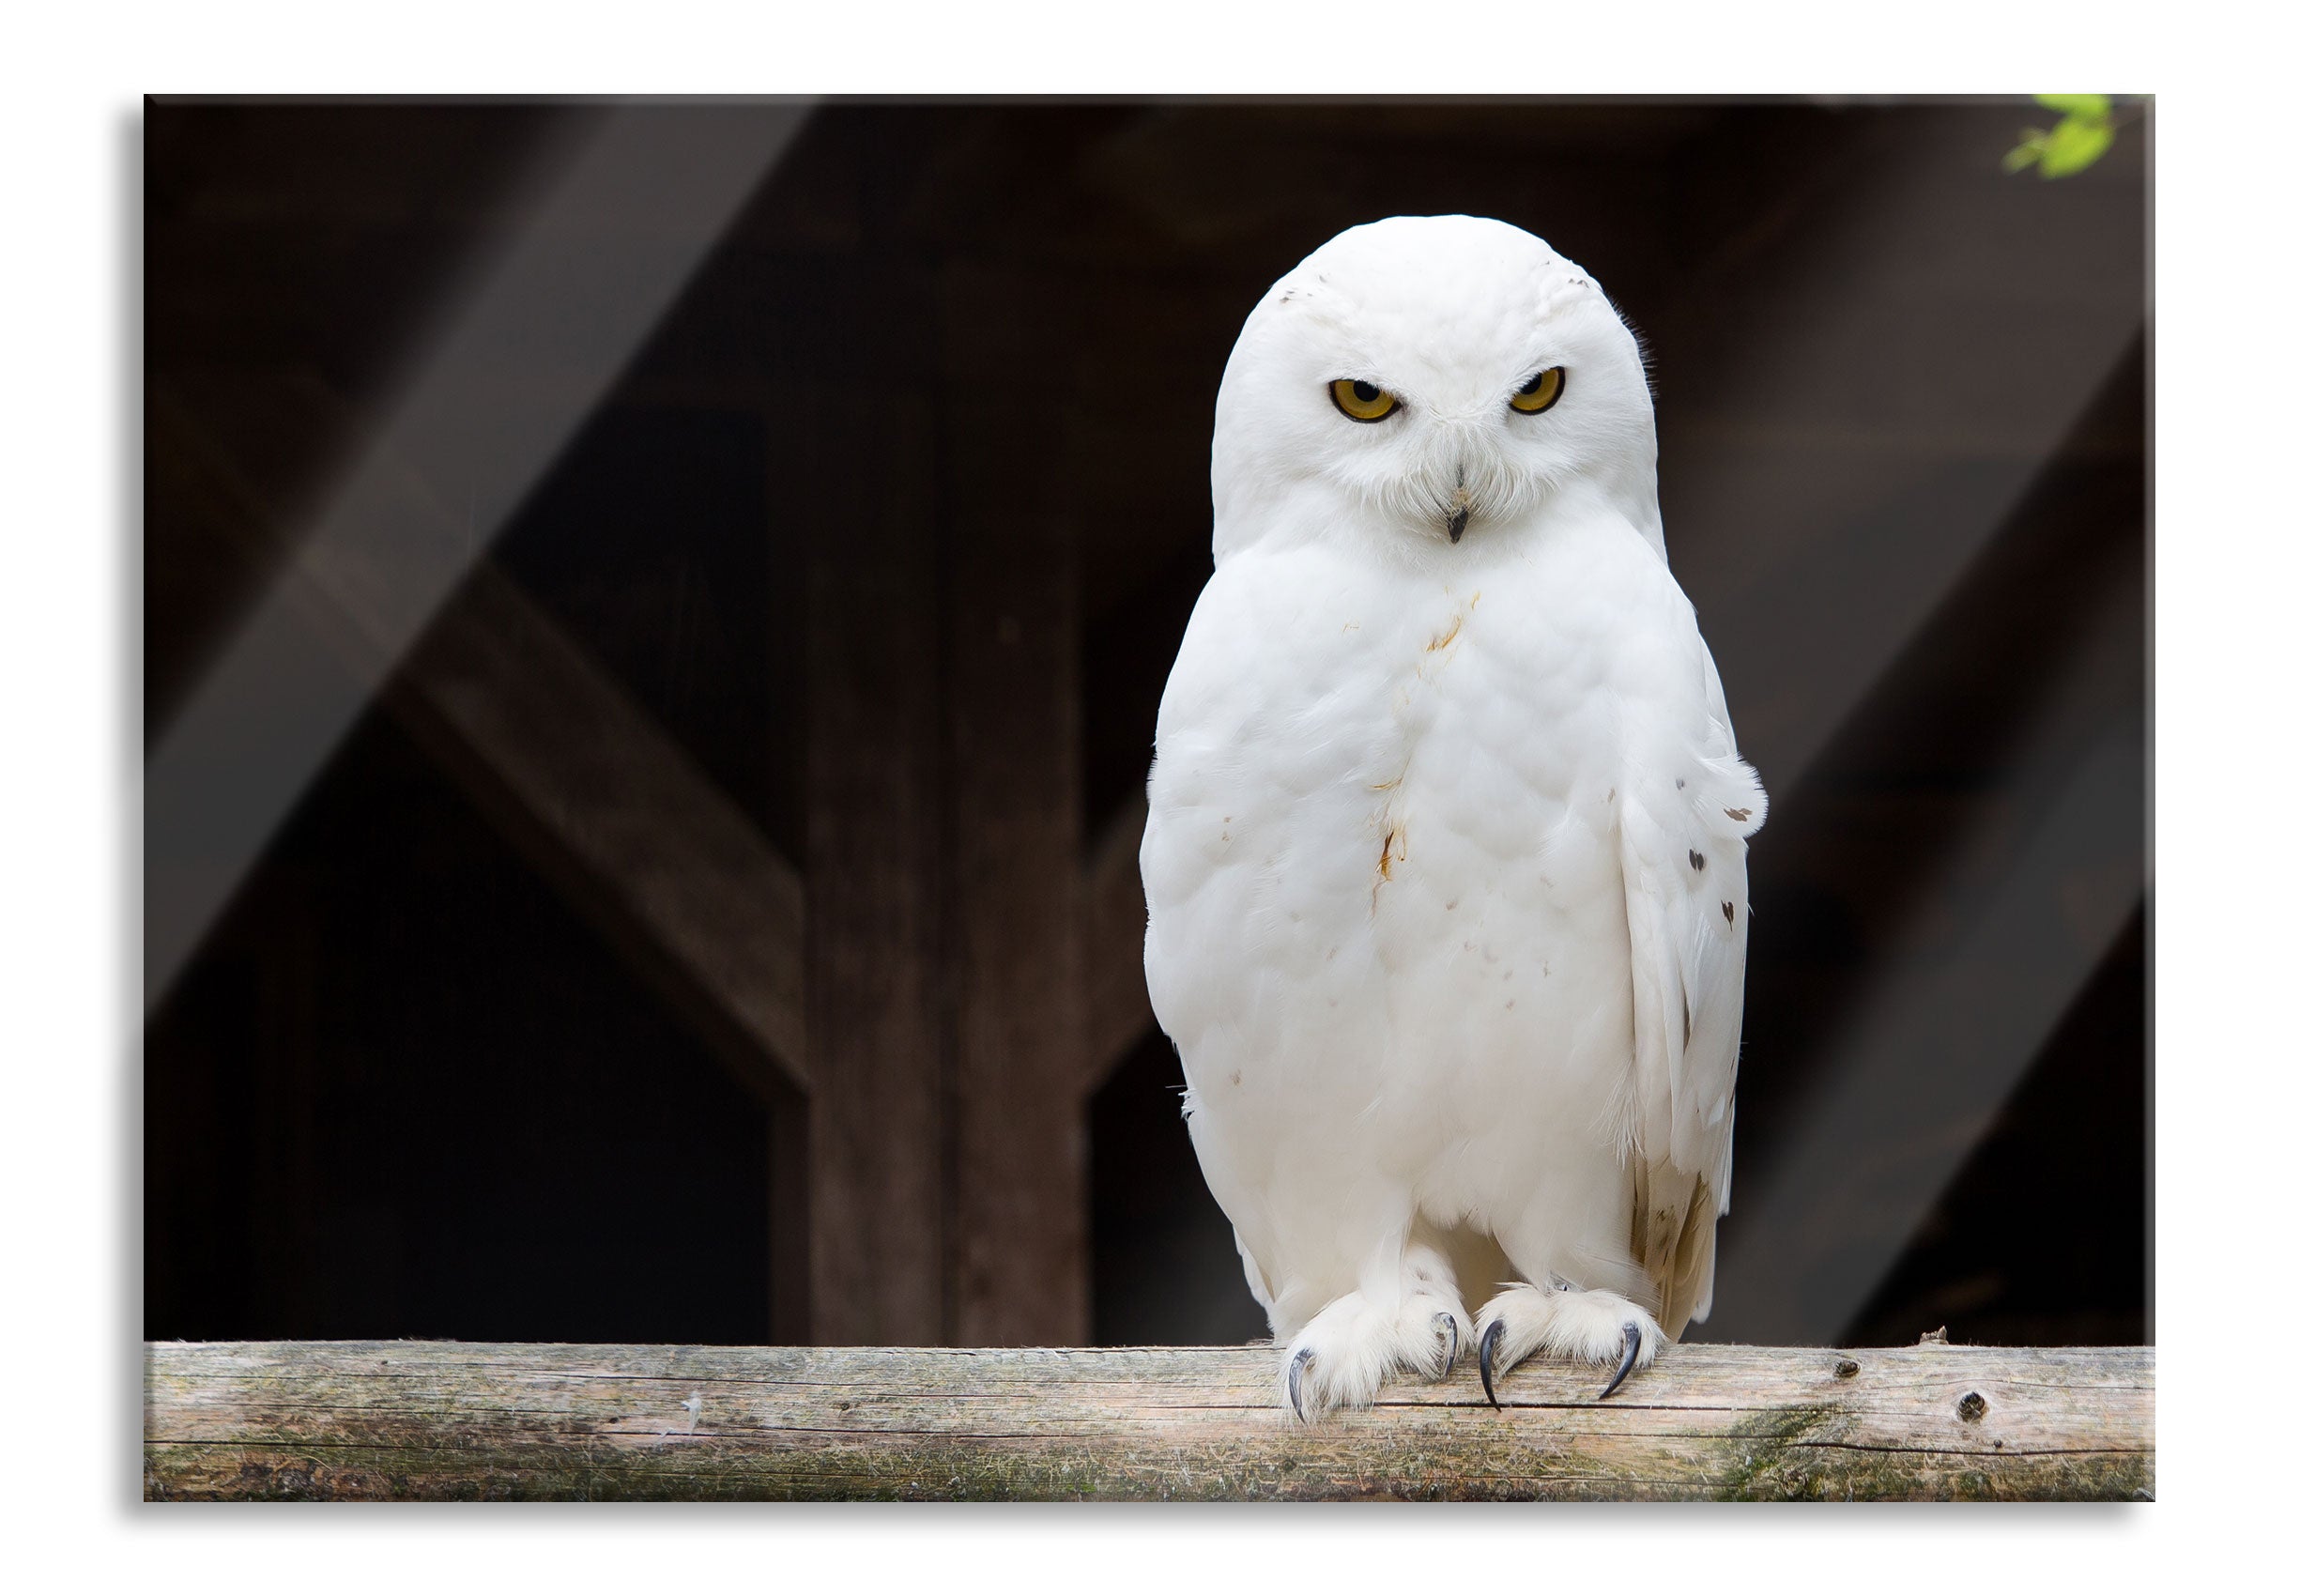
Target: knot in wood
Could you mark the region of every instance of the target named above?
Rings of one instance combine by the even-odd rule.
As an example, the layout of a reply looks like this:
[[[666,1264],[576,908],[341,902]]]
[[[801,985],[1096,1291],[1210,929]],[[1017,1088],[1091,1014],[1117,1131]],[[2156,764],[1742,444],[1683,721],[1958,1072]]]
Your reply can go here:
[[[1988,1404],[1984,1397],[1977,1391],[1969,1391],[1958,1402],[1956,1410],[1960,1419],[1967,1422],[1976,1422],[1988,1411]]]

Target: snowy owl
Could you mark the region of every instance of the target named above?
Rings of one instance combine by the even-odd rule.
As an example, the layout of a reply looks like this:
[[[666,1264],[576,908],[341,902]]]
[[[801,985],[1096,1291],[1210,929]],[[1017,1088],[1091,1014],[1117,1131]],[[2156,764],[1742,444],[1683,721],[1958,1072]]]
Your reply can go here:
[[[1247,318],[1219,386],[1211,456],[1215,570],[1196,605],[1161,702],[1141,864],[1148,907],[1145,973],[1158,1019],[1181,1053],[1189,1135],[1279,1344],[1278,1398],[1304,1419],[1370,1402],[1391,1374],[1447,1375],[1470,1325],[1486,1389],[1532,1354],[1611,1367],[1603,1397],[1711,1304],[1715,1226],[1727,1203],[1748,912],[1744,843],[1766,815],[1763,790],[1738,752],[1714,663],[1667,565],[1657,505],[1655,429],[1639,345],[1592,278],[1531,234],[1490,219],[1398,216],[1342,232],[1274,284]]]

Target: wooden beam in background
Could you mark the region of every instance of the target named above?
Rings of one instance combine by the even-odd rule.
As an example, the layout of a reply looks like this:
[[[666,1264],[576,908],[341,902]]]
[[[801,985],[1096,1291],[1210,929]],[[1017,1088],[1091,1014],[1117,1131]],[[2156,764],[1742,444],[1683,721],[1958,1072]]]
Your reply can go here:
[[[1139,867],[1139,852],[1147,817],[1147,796],[1136,795],[1107,822],[1085,857],[1083,885],[1088,1024],[1086,1047],[1082,1054],[1088,1095],[1099,1087],[1156,1022],[1146,988],[1142,959],[1147,909]]]
[[[799,876],[674,740],[508,576],[483,556],[417,644],[390,674],[377,603],[390,573],[280,555],[287,525],[181,400],[155,386],[146,437],[151,469],[175,471],[205,517],[244,555],[284,572],[318,636],[361,675],[381,676],[382,701],[498,831],[578,909],[703,1038],[712,1056],[769,1106],[774,1141],[766,1208],[772,1335],[795,1343],[809,1335],[805,1015],[801,995],[805,909]],[[360,430],[333,396],[307,380],[204,398],[270,428],[331,429],[339,442]],[[454,535],[421,484],[409,482],[398,501],[416,536]]]
[[[621,686],[484,555],[383,686],[387,700],[505,833],[625,944],[644,949],[653,973],[672,979],[686,1013],[701,1007],[707,1031],[740,1038],[735,1071],[767,1098],[785,1101],[806,1088],[806,1042],[800,983],[805,898],[799,876],[686,753]],[[389,669],[389,569],[340,566],[299,550],[281,566],[324,637],[365,675]],[[285,523],[183,403],[163,388],[152,395],[149,447],[192,468],[205,483],[221,524],[258,555],[279,556]],[[357,435],[357,422],[327,391],[309,379],[235,395],[233,403],[261,409],[262,424]],[[393,503],[416,538],[461,537],[420,483],[408,478]]]
[[[811,1340],[820,1344],[937,1344],[945,1339],[943,994],[941,982],[940,657],[932,488],[934,422],[924,391],[856,380],[797,391],[770,435],[774,513],[803,517],[807,566],[806,1006],[810,1049]]]
[[[473,756],[557,853],[579,873],[576,891],[605,899],[617,925],[635,932],[752,1045],[746,1055],[773,1060],[784,1080],[753,1083],[771,1095],[807,1089],[805,1018],[801,993],[805,906],[800,878],[693,760],[497,569],[477,569],[454,601],[454,623],[433,628],[403,668],[453,737],[454,752]]]
[[[946,625],[947,822],[946,915],[954,991],[951,1061],[953,1334],[964,1345],[1071,1344],[1091,1339],[1088,1143],[1080,1062],[1087,1045],[1079,867],[1082,844],[1081,653],[1076,572],[1059,455],[1019,476],[998,440],[1020,414],[1061,415],[1061,391],[1046,379],[1062,293],[999,269],[955,263],[944,274],[941,321],[946,391],[964,392],[974,373],[1013,374],[998,404],[945,406],[948,591],[943,608]]]

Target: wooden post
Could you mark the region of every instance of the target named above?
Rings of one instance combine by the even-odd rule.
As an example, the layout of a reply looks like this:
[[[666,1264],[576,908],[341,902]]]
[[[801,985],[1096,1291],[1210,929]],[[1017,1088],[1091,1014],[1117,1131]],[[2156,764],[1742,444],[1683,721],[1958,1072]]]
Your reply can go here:
[[[933,424],[925,395],[856,378],[806,384],[770,431],[774,511],[801,515],[808,551],[805,991],[809,1062],[810,1339],[821,1344],[940,1343],[945,1336],[942,992],[939,982],[939,623],[930,490]]]
[[[1147,816],[1147,795],[1136,795],[1106,821],[1085,858],[1083,883],[1088,1027],[1083,1092],[1090,1097],[1105,1082],[1156,1021],[1147,990],[1142,957],[1148,913],[1138,860]]]
[[[1080,1064],[1086,1048],[1079,869],[1081,843],[1081,710],[1076,584],[1058,447],[1018,477],[1013,449],[993,447],[990,436],[1024,424],[1060,427],[1051,291],[993,269],[955,267],[946,273],[943,317],[945,391],[967,394],[975,373],[1000,373],[997,402],[946,406],[948,823],[947,910],[955,1001],[951,1067],[954,1339],[968,1345],[1067,1344],[1090,1337],[1087,1147]]]
[[[2154,1349],[1921,1346],[1849,1352],[1705,1344],[1673,1345],[1608,1401],[1593,1400],[1603,1375],[1580,1366],[1522,1365],[1504,1381],[1499,1411],[1484,1404],[1473,1359],[1443,1383],[1393,1385],[1375,1406],[1304,1427],[1280,1408],[1270,1347],[965,1350],[525,1345],[385,1342],[150,1344],[146,1354],[145,1492],[147,1500],[287,1499],[2153,1499],[2155,1487]]]

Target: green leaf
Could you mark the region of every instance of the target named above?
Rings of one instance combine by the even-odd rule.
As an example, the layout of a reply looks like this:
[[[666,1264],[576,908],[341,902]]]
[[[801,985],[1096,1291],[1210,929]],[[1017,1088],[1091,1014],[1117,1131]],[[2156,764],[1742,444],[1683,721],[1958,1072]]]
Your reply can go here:
[[[2023,130],[2022,143],[2008,151],[2002,159],[2004,170],[2008,173],[2016,173],[2037,162],[2043,154],[2047,135],[2043,130]]]
[[[2097,94],[2073,94],[2069,95],[2035,95],[2036,103],[2069,115],[2093,119],[2106,119],[2110,114],[2111,107],[2109,96]]]
[[[2071,115],[2065,118],[2047,134],[2039,161],[2039,175],[2047,179],[2069,176],[2085,169],[2098,160],[2113,143],[2114,133],[2107,122]]]

